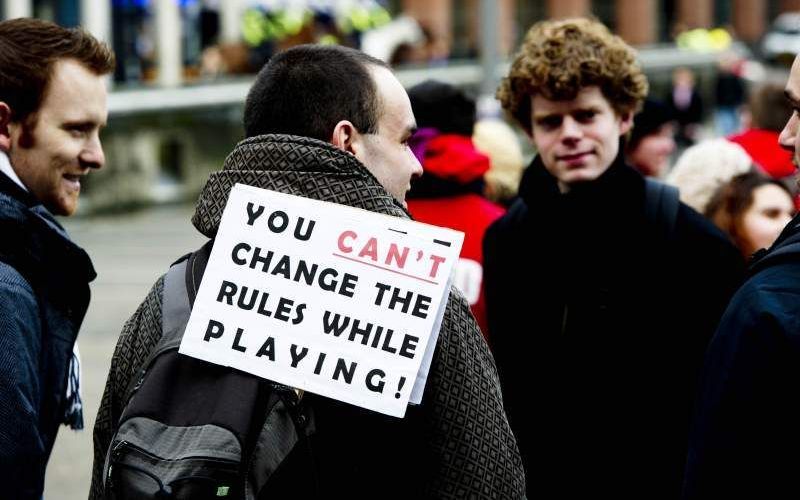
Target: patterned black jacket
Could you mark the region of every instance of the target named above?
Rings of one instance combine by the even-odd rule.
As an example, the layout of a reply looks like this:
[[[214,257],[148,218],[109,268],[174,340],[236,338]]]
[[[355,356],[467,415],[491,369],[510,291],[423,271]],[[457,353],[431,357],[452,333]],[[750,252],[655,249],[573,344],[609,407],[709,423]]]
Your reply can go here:
[[[498,376],[491,355],[462,295],[455,289],[451,292],[421,406],[410,406],[405,418],[397,419],[314,395],[305,395],[305,403],[313,406],[316,430],[311,439],[313,461],[288,460],[283,475],[288,494],[295,498],[322,496],[326,498],[523,498],[525,480],[518,448],[504,412]],[[407,219],[408,215],[365,167],[352,156],[318,140],[290,136],[270,135],[251,138],[240,143],[227,159],[222,170],[211,175],[199,200],[193,222],[199,231],[210,238],[215,236],[231,187],[238,183],[357,207]],[[105,454],[124,405],[121,397],[128,383],[160,336],[162,277],[124,327],[117,344],[94,431],[95,460],[90,498],[102,498],[102,470]]]

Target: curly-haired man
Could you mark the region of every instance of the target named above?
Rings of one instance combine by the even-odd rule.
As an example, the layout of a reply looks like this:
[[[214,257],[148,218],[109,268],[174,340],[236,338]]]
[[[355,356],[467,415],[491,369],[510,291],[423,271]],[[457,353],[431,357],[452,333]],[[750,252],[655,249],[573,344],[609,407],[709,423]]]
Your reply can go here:
[[[507,414],[523,455],[529,498],[674,498],[679,495],[696,374],[707,342],[741,274],[742,263],[733,246],[702,216],[677,200],[677,193],[646,179],[623,162],[622,146],[632,126],[632,117],[647,93],[648,85],[631,48],[601,24],[588,18],[541,22],[530,29],[497,94],[505,110],[527,131],[538,153],[521,181],[519,201],[485,233],[484,247],[489,333],[501,378]]]

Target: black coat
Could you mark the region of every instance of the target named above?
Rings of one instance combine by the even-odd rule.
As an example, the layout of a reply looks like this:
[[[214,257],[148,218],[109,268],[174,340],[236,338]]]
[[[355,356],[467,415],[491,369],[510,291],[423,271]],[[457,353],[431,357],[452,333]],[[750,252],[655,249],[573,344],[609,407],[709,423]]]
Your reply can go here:
[[[752,264],[749,278],[733,298],[723,317],[707,353],[690,443],[684,497],[688,499],[723,498],[797,498],[800,494],[800,327],[800,217],[794,217],[770,251]]]
[[[743,259],[720,231],[689,207],[681,203],[670,242],[663,228],[653,228],[644,217],[645,178],[618,160],[596,181],[574,186],[568,194],[560,194],[555,180],[537,158],[525,174],[520,187],[520,200],[487,231],[484,241],[485,277],[490,339],[500,375],[507,414],[523,455],[529,498],[676,498],[680,491],[692,397],[703,351],[729,298],[741,278]]]

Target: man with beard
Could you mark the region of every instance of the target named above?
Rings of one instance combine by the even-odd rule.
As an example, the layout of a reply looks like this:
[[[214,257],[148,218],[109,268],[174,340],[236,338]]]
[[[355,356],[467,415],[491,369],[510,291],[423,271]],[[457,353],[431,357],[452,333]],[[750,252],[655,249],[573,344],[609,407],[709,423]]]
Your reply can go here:
[[[76,211],[83,177],[105,164],[99,134],[107,119],[105,75],[114,69],[114,57],[109,48],[82,30],[65,28],[36,19],[16,19],[0,22],[0,475],[3,498],[40,498],[43,493],[45,470],[60,423],[77,430],[83,427],[78,363],[72,349],[89,302],[89,283],[96,275],[87,253],[72,241],[53,215],[70,216]]]

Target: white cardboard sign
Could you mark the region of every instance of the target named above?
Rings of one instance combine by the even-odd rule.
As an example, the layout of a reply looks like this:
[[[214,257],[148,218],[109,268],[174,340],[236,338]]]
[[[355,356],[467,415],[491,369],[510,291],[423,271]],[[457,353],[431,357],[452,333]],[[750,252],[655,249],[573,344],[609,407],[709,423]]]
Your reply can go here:
[[[231,191],[209,261],[179,350],[182,354],[242,370],[270,380],[397,417],[404,416],[408,402],[420,403],[450,288],[450,283],[463,241],[463,233],[341,205],[313,200],[237,184]]]

